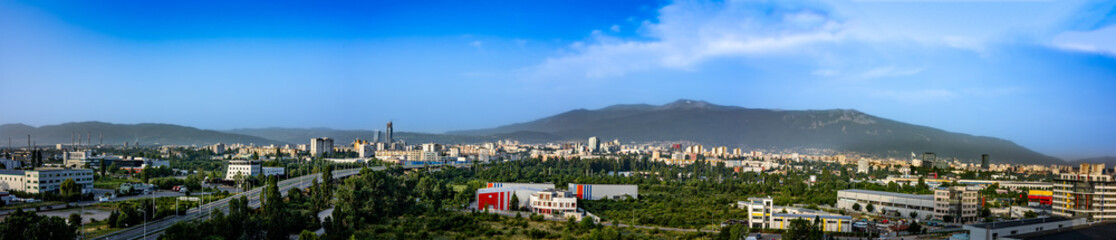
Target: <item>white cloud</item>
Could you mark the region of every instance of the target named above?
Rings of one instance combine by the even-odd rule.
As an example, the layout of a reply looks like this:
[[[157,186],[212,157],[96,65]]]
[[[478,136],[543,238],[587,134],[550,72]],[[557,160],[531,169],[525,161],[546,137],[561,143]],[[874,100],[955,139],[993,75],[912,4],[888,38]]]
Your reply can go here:
[[[908,76],[917,74],[922,72],[925,69],[919,68],[898,68],[890,66],[884,67],[879,67],[868,70],[861,74],[861,77],[868,79],[888,77],[893,77]]]
[[[1074,51],[1088,52],[1104,54],[1112,56],[1116,56],[1116,25],[1112,25],[1107,27],[1098,29],[1091,31],[1069,31],[1057,35],[1052,39],[1051,44],[1058,48]]]
[[[813,70],[812,75],[819,76],[827,77],[834,76],[841,74],[837,71],[832,69],[818,69],[814,71]]]
[[[470,46],[472,46],[479,49],[483,47],[483,42],[478,40],[479,41],[474,41],[470,43]]]
[[[620,30],[621,30],[619,25],[612,25],[610,28],[611,31],[614,32],[620,32]]]
[[[740,1],[730,1],[722,3],[690,2],[682,1],[660,9],[659,23],[644,22],[638,32],[653,40],[647,41],[629,41],[612,38],[599,31],[592,32],[590,41],[571,44],[570,49],[574,53],[547,59],[544,63],[526,70],[528,78],[551,78],[560,79],[601,78],[619,76],[634,71],[662,68],[680,70],[693,70],[694,66],[713,58],[773,54],[785,54],[803,50],[798,47],[814,43],[839,41],[842,37],[841,21],[819,7],[793,4]]]

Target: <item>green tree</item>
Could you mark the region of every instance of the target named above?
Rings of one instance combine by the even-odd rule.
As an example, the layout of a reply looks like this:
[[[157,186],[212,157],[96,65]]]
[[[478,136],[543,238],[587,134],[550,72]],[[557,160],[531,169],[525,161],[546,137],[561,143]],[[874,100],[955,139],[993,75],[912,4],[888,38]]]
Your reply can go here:
[[[869,203],[866,207],[866,211],[870,213],[873,213],[875,210],[875,208],[873,204]]]
[[[303,230],[299,235],[299,236],[298,240],[317,240],[318,238],[316,234],[315,233],[308,230]]]
[[[67,224],[65,219],[58,217],[50,216],[50,217],[39,215],[33,212],[25,212],[18,208],[15,212],[10,215],[0,223],[0,240],[36,240],[59,239],[75,239],[77,236],[77,229],[73,225]]]
[[[747,224],[733,224],[727,227],[722,228],[716,237],[716,239],[721,240],[735,240],[744,239],[748,234],[748,229]]]
[[[514,211],[518,211],[519,209],[519,200],[517,194],[514,194],[514,191],[510,200],[510,210]]]
[[[852,207],[853,210],[856,211],[860,211],[861,209],[861,205],[858,203],[854,203]]]
[[[917,219],[918,215],[919,214],[915,211],[911,211],[909,214],[909,216],[913,219]]]
[[[74,197],[81,194],[81,189],[72,178],[67,178],[61,183],[59,187],[61,195],[69,201],[74,200]]]
[[[69,215],[68,222],[71,226],[71,227],[75,229],[79,229],[81,225],[82,219],[81,215],[78,213],[73,213]]]
[[[802,219],[795,219],[791,221],[791,222],[785,233],[783,235],[783,239],[794,240],[808,240],[821,239],[821,231],[817,224],[813,224],[809,221]]]
[[[1028,210],[1028,211],[1024,213],[1024,218],[1031,219],[1029,218],[1034,218],[1038,217],[1038,214],[1033,211]]]
[[[907,231],[913,234],[918,234],[922,232],[922,228],[921,225],[916,222],[912,222],[907,229]]]

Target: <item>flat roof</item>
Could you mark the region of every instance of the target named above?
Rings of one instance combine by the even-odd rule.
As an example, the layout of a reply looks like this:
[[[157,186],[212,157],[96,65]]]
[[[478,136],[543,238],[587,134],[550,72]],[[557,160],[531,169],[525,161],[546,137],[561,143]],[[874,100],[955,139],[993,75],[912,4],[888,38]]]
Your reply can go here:
[[[975,228],[979,228],[983,229],[990,225],[990,229],[997,229],[1006,228],[1029,225],[1036,224],[1056,222],[1063,221],[1071,221],[1071,219],[1060,217],[1049,217],[1045,218],[1036,218],[1007,221],[988,223],[971,224],[967,225]]]
[[[785,217],[797,217],[813,219],[813,218],[818,217],[824,219],[847,219],[851,220],[853,218],[852,217],[840,215],[828,215],[800,214],[791,214],[773,213],[772,216]]]
[[[26,172],[23,170],[4,170],[0,169],[0,174],[5,175],[22,175]]]
[[[1090,226],[1074,227],[1076,228],[1059,231],[1049,231],[1016,235],[1010,236],[1010,237],[1015,239],[1036,240],[1050,240],[1073,239],[1110,239],[1114,236],[1116,236],[1116,223],[1108,223],[1104,224],[1098,224]]]
[[[898,193],[878,191],[867,190],[859,189],[848,189],[844,190],[839,190],[840,193],[841,191],[848,192],[866,194],[884,195],[889,196],[903,198],[909,198],[923,200],[933,200],[934,198],[933,194],[922,195],[912,194]]]

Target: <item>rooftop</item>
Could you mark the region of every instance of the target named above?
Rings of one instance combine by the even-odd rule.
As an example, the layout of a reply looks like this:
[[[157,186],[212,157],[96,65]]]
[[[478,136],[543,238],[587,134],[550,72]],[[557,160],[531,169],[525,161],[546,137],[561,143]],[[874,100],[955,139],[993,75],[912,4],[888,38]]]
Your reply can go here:
[[[882,195],[901,198],[908,198],[922,200],[933,200],[935,196],[931,195],[922,195],[912,194],[898,193],[877,191],[858,189],[849,189],[845,190],[841,190],[838,192],[848,192],[866,194],[871,194]]]
[[[851,220],[853,218],[849,216],[837,215],[829,215],[801,214],[791,214],[773,213],[772,216],[785,217],[796,217],[814,219],[812,218],[818,217],[824,219],[847,219]]]
[[[1079,227],[1073,229],[1060,231],[1051,231],[1032,233],[1010,236],[1013,239],[1038,240],[1049,240],[1072,239],[1110,239],[1114,236],[1116,236],[1116,223],[1108,223],[1104,224],[1101,224]]]
[[[967,226],[978,228],[986,228],[986,225],[990,225],[990,229],[994,229],[1007,228],[1027,225],[1045,223],[1063,221],[1070,221],[1071,219],[1064,218],[1060,217],[1049,217],[1045,218],[1035,218],[1018,220],[987,223],[971,224]]]

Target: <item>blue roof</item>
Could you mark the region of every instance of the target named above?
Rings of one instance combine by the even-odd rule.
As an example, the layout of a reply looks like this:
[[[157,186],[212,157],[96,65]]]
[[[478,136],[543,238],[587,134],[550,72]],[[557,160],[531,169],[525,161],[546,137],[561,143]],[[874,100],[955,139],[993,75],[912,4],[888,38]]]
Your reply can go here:
[[[0,170],[0,175],[24,175],[25,171],[23,170]]]

